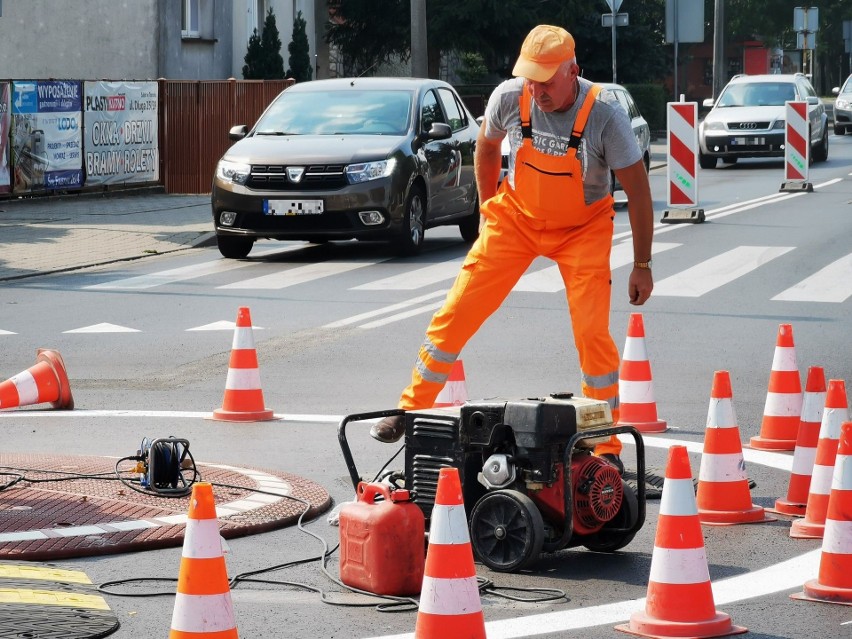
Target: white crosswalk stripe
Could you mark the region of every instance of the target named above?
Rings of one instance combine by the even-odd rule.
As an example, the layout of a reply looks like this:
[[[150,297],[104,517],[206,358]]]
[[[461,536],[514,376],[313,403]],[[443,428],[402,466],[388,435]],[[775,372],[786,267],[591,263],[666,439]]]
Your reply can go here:
[[[772,300],[783,301],[823,302],[843,303],[852,295],[852,254],[849,254],[823,268],[814,274],[772,298]]]
[[[279,290],[284,288],[306,283],[326,277],[337,275],[376,264],[376,260],[365,260],[361,261],[341,262],[330,261],[315,263],[279,271],[269,274],[217,287],[221,289],[266,290]]]
[[[655,283],[653,296],[699,297],[739,278],[791,250],[795,247],[740,246],[702,262],[679,273]]]

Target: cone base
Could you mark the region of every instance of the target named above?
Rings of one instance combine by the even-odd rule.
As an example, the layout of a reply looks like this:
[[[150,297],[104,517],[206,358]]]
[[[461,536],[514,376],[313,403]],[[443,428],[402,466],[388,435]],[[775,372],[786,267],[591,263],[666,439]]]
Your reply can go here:
[[[794,502],[784,499],[777,499],[774,508],[767,508],[766,511],[789,516],[803,517],[805,515],[807,504],[803,503]]]
[[[271,409],[265,409],[261,411],[247,411],[243,412],[229,411],[222,409],[215,409],[210,419],[219,421],[240,422],[269,421],[277,419]]]
[[[760,450],[785,451],[791,451],[795,450],[796,440],[769,439],[758,435],[750,439],[749,448]]]
[[[663,433],[668,431],[667,421],[659,420],[648,422],[641,422],[625,419],[622,414],[619,419],[618,426],[631,426],[641,433]]]
[[[51,406],[56,409],[72,410],[74,407],[74,403],[64,362],[59,352],[55,350],[41,348],[37,350],[37,362],[43,361],[49,365],[56,375],[59,391],[59,396],[57,400],[51,403]]]
[[[852,606],[852,588],[839,588],[820,584],[817,580],[809,580],[804,585],[802,593],[797,593],[790,595],[790,599],[795,599],[828,603]]]
[[[822,539],[824,536],[825,524],[810,521],[804,520],[797,520],[792,522],[789,534],[790,538],[805,539]]]
[[[629,624],[617,625],[614,629],[633,635],[657,639],[664,638],[702,639],[740,634],[747,632],[747,628],[733,625],[729,615],[717,610],[714,618],[705,621],[689,622],[682,622],[668,621],[651,617],[643,612],[637,612],[631,615]]]
[[[770,517],[765,514],[765,508],[758,506],[754,506],[750,509],[737,511],[727,511],[698,509],[699,520],[702,524],[715,525],[732,525],[744,523],[758,523],[776,521],[776,518]]]

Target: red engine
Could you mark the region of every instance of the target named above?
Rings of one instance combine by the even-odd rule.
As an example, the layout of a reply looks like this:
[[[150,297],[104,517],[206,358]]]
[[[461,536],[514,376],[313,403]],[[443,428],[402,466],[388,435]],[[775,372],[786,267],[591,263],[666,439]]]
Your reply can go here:
[[[624,495],[621,479],[617,470],[606,461],[588,454],[575,455],[571,464],[573,512],[573,533],[579,535],[595,533],[615,517],[621,507]],[[540,490],[530,491],[530,495],[547,519],[560,522],[565,521],[564,480],[563,466],[559,464],[557,468],[557,477],[551,486],[546,486]]]

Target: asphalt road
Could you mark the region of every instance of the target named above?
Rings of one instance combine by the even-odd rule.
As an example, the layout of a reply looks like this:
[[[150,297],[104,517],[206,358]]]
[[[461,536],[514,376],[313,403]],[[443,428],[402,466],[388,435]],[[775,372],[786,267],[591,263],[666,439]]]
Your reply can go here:
[[[320,482],[338,503],[352,498],[352,488],[337,444],[336,427],[341,415],[392,408],[408,374],[427,322],[466,250],[453,228],[427,234],[426,252],[416,259],[400,260],[381,246],[353,243],[325,247],[270,243],[257,246],[247,261],[225,262],[212,247],[5,284],[0,319],[7,377],[30,365],[36,346],[57,347],[65,357],[78,406],[74,412],[8,411],[0,413],[4,450],[121,456],[134,452],[142,437],[177,435],[190,440],[198,460],[283,470]],[[672,430],[646,438],[648,466],[662,471],[668,445],[681,441],[690,447],[693,474],[698,473],[713,371],[730,370],[738,424],[744,441],[758,434],[779,323],[793,324],[799,368],[824,365],[827,378],[852,379],[848,345],[852,273],[849,259],[852,139],[833,137],[829,162],[811,167],[814,194],[778,194],[783,175],[780,162],[746,161],[701,173],[700,196],[708,220],[702,225],[660,225],[655,241],[656,296],[640,310],[626,301],[627,268],[618,265],[613,274],[613,334],[621,348],[630,312],[643,312],[659,413]],[[651,500],[645,527],[623,551],[610,555],[571,548],[546,557],[524,574],[499,574],[478,565],[477,572],[497,587],[482,598],[489,637],[621,637],[612,627],[640,608],[646,593],[659,501]],[[790,601],[789,596],[817,572],[820,543],[789,538],[789,519],[756,525],[702,528],[717,606],[759,638],[846,637],[850,631],[850,607]],[[542,260],[462,353],[470,398],[535,396],[579,387],[563,292]],[[239,633],[251,637],[385,637],[413,632],[416,613],[328,605],[317,592],[292,585],[241,583],[232,590]],[[285,418],[276,422],[225,424],[201,417],[221,405],[236,310],[242,305],[251,309],[266,404]],[[323,544],[297,527],[231,541],[227,559],[230,576],[319,555]],[[180,548],[69,561],[98,583],[136,577],[177,576]],[[168,631],[174,599],[109,595],[107,599],[123,625],[115,637],[164,635]],[[758,455],[744,452],[755,504],[769,506],[786,492],[790,454]],[[317,561],[279,570],[267,577],[322,589],[334,603],[365,603],[362,597],[345,592],[323,574]],[[350,443],[362,474],[377,472],[397,448],[371,441],[365,424],[350,427]],[[505,599],[506,587],[559,589],[568,600],[536,602]],[[629,255],[627,212],[618,208],[614,256]],[[334,547],[338,532],[321,517],[304,527]],[[665,171],[657,168],[651,178],[657,213],[665,208]],[[331,269],[323,278],[311,273],[318,260]],[[126,589],[135,595],[155,587],[143,582]],[[329,559],[329,572],[336,575],[337,553]]]

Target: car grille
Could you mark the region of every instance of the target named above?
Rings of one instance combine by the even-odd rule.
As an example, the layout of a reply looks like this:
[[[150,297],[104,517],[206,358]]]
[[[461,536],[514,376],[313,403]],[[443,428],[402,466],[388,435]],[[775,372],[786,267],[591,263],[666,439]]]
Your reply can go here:
[[[252,165],[250,175],[246,185],[250,188],[280,191],[317,191],[341,188],[347,184],[344,172],[345,165],[341,164],[331,165],[311,165],[306,167],[302,179],[297,183],[290,180],[287,174],[287,167],[283,165]]]
[[[732,122],[728,124],[728,130],[764,130],[768,129],[770,125],[769,122]]]

